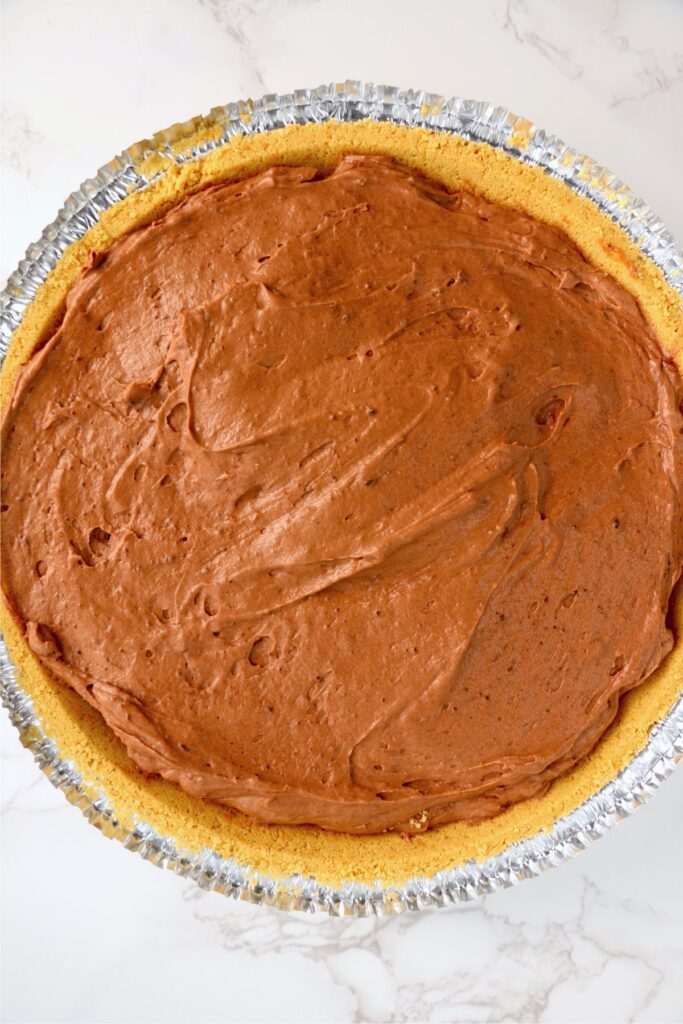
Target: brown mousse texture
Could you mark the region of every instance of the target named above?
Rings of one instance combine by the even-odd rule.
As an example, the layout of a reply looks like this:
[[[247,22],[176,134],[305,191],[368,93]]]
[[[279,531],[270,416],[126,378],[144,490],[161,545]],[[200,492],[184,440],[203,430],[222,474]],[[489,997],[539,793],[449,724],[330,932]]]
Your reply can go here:
[[[592,750],[617,713],[620,696],[652,674],[673,645],[665,614],[682,562],[683,424],[680,381],[631,294],[585,259],[567,236],[523,212],[445,188],[382,157],[349,156],[328,173],[305,167],[275,167],[247,180],[205,189],[93,258],[68,296],[63,322],[20,371],[4,421],[2,572],[6,598],[43,667],[95,706],[140,768],[266,823],[311,823],[344,832],[421,831],[433,825],[492,816],[511,803],[539,794]]]

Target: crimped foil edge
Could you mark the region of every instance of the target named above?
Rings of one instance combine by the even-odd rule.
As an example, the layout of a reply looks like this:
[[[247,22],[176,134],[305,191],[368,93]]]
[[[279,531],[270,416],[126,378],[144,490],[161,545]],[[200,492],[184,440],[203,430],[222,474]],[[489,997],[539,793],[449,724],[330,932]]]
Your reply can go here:
[[[0,363],[4,360],[12,335],[41,284],[69,246],[98,221],[101,213],[133,192],[147,188],[163,171],[146,175],[138,169],[146,156],[160,155],[180,164],[196,160],[211,150],[228,144],[233,136],[258,133],[298,123],[371,119],[453,133],[492,145],[565,181],[574,191],[590,199],[619,226],[662,271],[669,284],[683,295],[683,255],[657,215],[612,173],[558,139],[503,108],[459,97],[449,99],[430,93],[349,81],[279,96],[275,94],[214,108],[209,115],[172,127],[122,152],[68,198],[55,220],[29,248],[0,295]],[[683,696],[652,731],[645,747],[614,779],[546,832],[514,844],[486,862],[471,861],[428,878],[415,878],[398,887],[355,883],[336,888],[299,875],[274,880],[209,849],[196,853],[178,849],[173,840],[139,820],[130,827],[121,824],[104,791],[90,784],[73,762],[62,759],[54,741],[44,733],[29,696],[21,689],[4,640],[0,636],[0,680],[2,699],[23,742],[48,777],[102,832],[148,860],[193,880],[201,887],[254,903],[289,909],[326,912],[334,916],[388,914],[464,902],[531,877],[582,850],[647,800],[683,757]],[[199,126],[217,128],[215,137],[178,153],[173,144],[192,135]]]

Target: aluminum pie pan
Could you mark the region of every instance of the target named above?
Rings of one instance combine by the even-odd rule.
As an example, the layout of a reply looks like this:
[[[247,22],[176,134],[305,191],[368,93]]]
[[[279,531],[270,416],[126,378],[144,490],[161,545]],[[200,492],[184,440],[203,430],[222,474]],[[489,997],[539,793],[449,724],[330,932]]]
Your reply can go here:
[[[103,211],[155,182],[165,171],[140,171],[141,162],[157,154],[178,164],[195,161],[239,135],[257,134],[294,124],[370,119],[454,134],[469,140],[486,143],[561,180],[608,215],[661,270],[669,284],[683,296],[683,254],[657,215],[612,173],[557,138],[500,107],[459,97],[448,99],[430,93],[349,81],[279,96],[275,94],[214,108],[209,115],[173,127],[124,151],[85,182],[67,200],[55,220],[29,249],[0,295],[0,364],[4,360],[13,334],[40,286],[68,247],[98,221]],[[204,888],[257,904],[342,915],[384,914],[454,904],[510,886],[575,855],[645,802],[683,758],[683,694],[662,721],[651,730],[647,744],[614,779],[546,831],[509,846],[501,853],[482,862],[472,861],[397,886],[351,883],[336,888],[299,874],[275,880],[209,849],[196,853],[179,849],[172,837],[163,836],[141,820],[124,826],[104,791],[88,780],[73,762],[62,758],[54,740],[44,731],[29,696],[22,688],[4,640],[0,636],[0,683],[2,699],[22,740],[46,775],[104,834],[161,867],[169,868]],[[191,137],[199,126],[215,128],[214,137],[178,154],[177,141]]]

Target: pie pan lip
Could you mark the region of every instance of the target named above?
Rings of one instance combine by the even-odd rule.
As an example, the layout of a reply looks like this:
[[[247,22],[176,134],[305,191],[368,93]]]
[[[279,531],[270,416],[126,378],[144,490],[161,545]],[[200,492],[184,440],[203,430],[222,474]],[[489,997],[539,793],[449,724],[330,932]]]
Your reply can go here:
[[[31,245],[0,296],[0,363],[4,360],[12,336],[40,287],[70,244],[83,237],[105,211],[135,192],[143,191],[165,173],[155,158],[177,165],[190,163],[229,143],[232,137],[266,132],[296,124],[372,120],[457,135],[469,141],[483,142],[560,179],[611,218],[661,271],[668,284],[683,296],[683,255],[657,215],[611,173],[526,120],[492,104],[352,81],[216,107],[209,115],[173,127],[124,151],[69,197],[54,222],[46,228],[39,241]],[[0,638],[0,679],[3,700],[24,744],[49,778],[103,832],[157,865],[169,868],[202,886],[246,901],[285,909],[320,910],[337,916],[392,913],[453,904],[504,888],[565,860],[588,845],[647,800],[683,757],[683,694],[652,731],[644,748],[609,782],[547,830],[509,845],[504,851],[483,861],[472,861],[396,885],[354,882],[334,887],[302,874],[274,879],[207,848],[197,853],[179,848],[175,841],[142,821],[123,823],[104,791],[72,762],[61,757],[57,743],[45,732],[30,697],[21,684],[4,638]],[[189,149],[178,149],[178,142],[196,137],[201,139]],[[215,130],[201,138],[195,134],[208,126]]]

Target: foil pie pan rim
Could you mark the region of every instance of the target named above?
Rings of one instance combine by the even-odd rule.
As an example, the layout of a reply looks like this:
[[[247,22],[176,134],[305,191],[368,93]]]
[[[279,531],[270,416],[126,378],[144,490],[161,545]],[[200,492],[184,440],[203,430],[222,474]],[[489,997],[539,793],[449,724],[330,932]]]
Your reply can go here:
[[[215,107],[209,114],[172,127],[123,151],[71,194],[58,215],[26,253],[0,295],[0,363],[4,360],[13,334],[41,284],[71,243],[82,237],[106,209],[153,183],[164,170],[145,175],[140,168],[146,157],[158,155],[178,164],[194,161],[229,142],[234,136],[261,133],[294,124],[370,119],[452,133],[499,148],[521,161],[538,165],[593,202],[616,223],[662,271],[668,283],[683,296],[683,254],[659,217],[614,174],[544,130],[500,107],[460,97],[448,99],[431,93],[349,81]],[[546,831],[516,843],[483,862],[471,861],[425,878],[414,878],[399,886],[356,883],[333,887],[301,874],[275,880],[208,849],[197,853],[186,851],[142,821],[122,825],[104,792],[89,782],[73,762],[61,758],[55,742],[45,733],[28,694],[22,689],[4,639],[0,638],[0,680],[3,701],[23,743],[52,783],[102,832],[153,863],[193,880],[201,887],[253,903],[293,910],[322,911],[338,916],[367,916],[451,905],[505,888],[552,867],[583,849],[646,801],[683,758],[683,695],[651,731],[647,744],[616,777]],[[216,127],[214,136],[183,152],[176,143],[192,136],[199,128]]]

